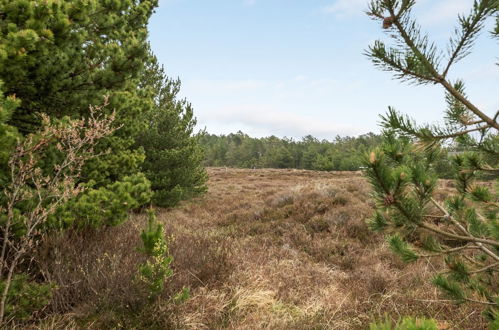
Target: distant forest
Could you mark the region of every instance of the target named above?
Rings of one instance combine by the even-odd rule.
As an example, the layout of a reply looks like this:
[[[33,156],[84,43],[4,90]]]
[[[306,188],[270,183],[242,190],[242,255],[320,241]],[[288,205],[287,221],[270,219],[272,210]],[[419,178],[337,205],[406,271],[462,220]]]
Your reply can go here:
[[[204,165],[210,167],[223,166],[241,168],[290,168],[325,171],[357,171],[363,166],[363,159],[367,152],[379,146],[382,142],[382,136],[372,133],[363,134],[357,137],[343,137],[337,136],[333,141],[325,140],[320,140],[310,135],[305,136],[300,140],[295,140],[291,138],[281,138],[274,136],[259,138],[254,138],[238,130],[238,132],[226,135],[202,134],[200,138],[200,143],[205,152]],[[439,177],[448,177],[451,165],[448,156],[448,151],[443,149],[434,165]]]
[[[309,135],[298,141],[288,138],[280,138],[273,136],[261,138],[253,138],[240,131],[226,135],[204,134],[199,141],[205,150],[205,166],[223,166],[245,168],[291,168],[326,171],[339,170],[349,171],[358,170],[362,165],[362,155],[380,144],[382,136],[371,133],[365,134],[358,137],[343,137],[337,136],[333,141],[321,140]]]

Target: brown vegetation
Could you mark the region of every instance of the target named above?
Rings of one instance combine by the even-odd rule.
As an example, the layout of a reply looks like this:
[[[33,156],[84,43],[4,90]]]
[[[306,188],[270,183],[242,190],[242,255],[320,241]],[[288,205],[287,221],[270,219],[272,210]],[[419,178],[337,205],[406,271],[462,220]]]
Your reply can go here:
[[[368,230],[364,221],[372,212],[368,186],[360,173],[334,172],[318,172],[298,170],[251,170],[211,168],[209,172],[209,192],[203,197],[185,203],[179,208],[161,211],[158,217],[164,224],[171,241],[175,275],[168,284],[168,292],[151,306],[140,307],[140,293],[133,289],[133,277],[142,258],[135,248],[139,244],[138,233],[145,220],[144,215],[134,215],[132,220],[121,227],[108,229],[113,233],[89,233],[85,239],[66,236],[51,242],[51,252],[59,255],[46,260],[60,260],[59,264],[46,263],[59,287],[51,307],[60,316],[47,318],[39,328],[81,327],[98,328],[121,327],[125,328],[250,329],[258,328],[285,329],[362,329],[372,321],[382,319],[387,315],[396,318],[404,315],[434,317],[444,328],[480,329],[487,325],[471,304],[458,306],[443,300],[429,279],[434,272],[431,265],[424,262],[408,265],[403,264],[387,248],[382,238]],[[173,303],[171,297],[185,286],[190,287],[191,298],[180,304]],[[442,182],[441,189],[452,189]]]

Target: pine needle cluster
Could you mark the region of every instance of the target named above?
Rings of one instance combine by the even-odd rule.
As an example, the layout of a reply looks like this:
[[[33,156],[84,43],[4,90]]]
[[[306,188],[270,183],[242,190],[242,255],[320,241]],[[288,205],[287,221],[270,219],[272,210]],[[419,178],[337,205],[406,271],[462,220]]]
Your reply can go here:
[[[442,260],[446,266],[444,272],[435,275],[433,282],[452,299],[459,303],[469,302],[484,306],[485,314],[494,322],[499,322],[498,274],[499,270],[499,235],[497,182],[499,143],[497,119],[499,112],[491,115],[472,102],[466,94],[464,81],[457,79],[453,81],[448,78],[451,67],[472,52],[474,43],[489,18],[496,18],[497,26],[491,33],[492,38],[499,37],[499,23],[497,19],[499,0],[474,0],[471,11],[466,15],[458,15],[458,22],[445,52],[424,33],[411,12],[415,4],[415,0],[374,0],[369,4],[368,15],[381,22],[382,26],[395,41],[393,45],[388,45],[378,40],[365,52],[376,67],[394,74],[395,78],[415,84],[435,84],[444,88],[447,106],[443,125],[418,124],[409,117],[389,108],[388,113],[380,118],[384,132],[384,144],[365,156],[366,175],[370,182],[377,205],[375,213],[368,224],[373,230],[385,232],[391,249],[408,263],[424,258],[434,261]],[[434,163],[442,145],[452,145],[455,151],[452,159],[454,175],[454,193],[449,193],[444,200],[437,199],[435,194],[438,184]]]

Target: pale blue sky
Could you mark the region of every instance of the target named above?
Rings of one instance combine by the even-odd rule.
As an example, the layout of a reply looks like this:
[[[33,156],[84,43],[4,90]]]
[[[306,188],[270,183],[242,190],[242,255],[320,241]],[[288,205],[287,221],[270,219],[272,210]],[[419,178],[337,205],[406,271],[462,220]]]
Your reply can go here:
[[[241,130],[253,136],[285,136],[297,138],[310,134],[320,138],[332,139],[338,134],[342,136],[378,132],[378,115],[385,112],[390,105],[422,122],[436,122],[441,118],[444,107],[442,88],[435,86],[416,86],[394,80],[389,73],[378,71],[362,53],[375,39],[387,39],[378,22],[371,21],[363,12],[366,8],[367,0],[160,0],[160,5],[150,22],[150,39],[152,47],[170,77],[180,77],[182,84],[181,96],[186,98],[193,104],[199,128],[206,128],[209,133],[224,134]],[[491,114],[499,108],[499,67],[494,64],[499,58],[498,44],[485,31],[478,41],[474,54],[458,64],[451,73],[451,78],[465,78],[470,99]],[[417,16],[425,29],[431,32],[435,41],[440,42],[443,51],[458,12],[467,12],[473,0],[420,0],[415,8]]]

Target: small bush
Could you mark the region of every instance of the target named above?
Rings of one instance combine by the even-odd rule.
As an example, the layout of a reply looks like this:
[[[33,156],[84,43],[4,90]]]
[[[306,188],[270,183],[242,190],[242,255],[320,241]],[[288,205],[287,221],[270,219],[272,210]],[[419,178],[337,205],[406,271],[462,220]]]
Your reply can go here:
[[[164,233],[163,226],[157,222],[154,212],[152,210],[148,212],[148,223],[146,228],[142,231],[141,236],[143,247],[139,250],[148,256],[148,260],[139,266],[139,270],[137,279],[139,283],[145,286],[148,293],[148,298],[151,300],[157,297],[163,291],[165,281],[173,275],[173,271],[171,268],[171,264],[174,258],[170,255]]]
[[[28,276],[24,274],[16,274],[12,278],[8,292],[5,313],[5,320],[15,319],[16,321],[28,319],[32,316],[33,313],[39,310],[48,304],[51,298],[53,285],[50,283],[37,283],[29,280]],[[0,293],[5,289],[5,281],[0,281]]]

